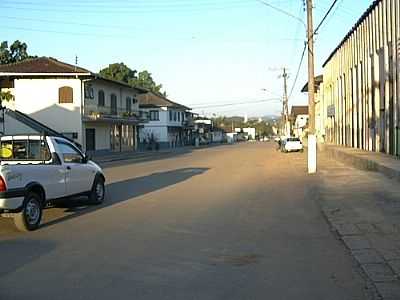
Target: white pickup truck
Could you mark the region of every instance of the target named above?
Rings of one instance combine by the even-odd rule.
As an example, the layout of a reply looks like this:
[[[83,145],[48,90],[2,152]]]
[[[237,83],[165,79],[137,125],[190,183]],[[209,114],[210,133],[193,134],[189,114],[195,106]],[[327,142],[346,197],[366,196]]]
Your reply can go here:
[[[89,159],[75,145],[65,138],[35,135],[31,136],[4,136],[0,138],[0,215],[4,217],[13,217],[16,227],[23,231],[30,231],[38,228],[41,221],[43,208],[48,204],[56,200],[82,195],[88,196],[91,203],[98,204],[104,202],[105,192],[105,177],[100,167]]]

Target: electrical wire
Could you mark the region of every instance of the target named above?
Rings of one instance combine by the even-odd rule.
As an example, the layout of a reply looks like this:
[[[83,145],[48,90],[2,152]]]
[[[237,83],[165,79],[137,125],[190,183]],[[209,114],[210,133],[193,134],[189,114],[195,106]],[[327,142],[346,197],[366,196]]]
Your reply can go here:
[[[301,68],[305,55],[305,53],[307,48],[307,44],[305,41],[304,45],[300,61],[298,65],[297,71],[296,74],[295,79],[292,86],[289,94],[288,99],[290,99],[292,95],[298,79]]]
[[[4,2],[0,4],[1,8],[17,10],[45,12],[81,13],[82,14],[138,14],[170,12],[182,12],[186,13],[191,12],[202,12],[210,10],[224,10],[234,8],[240,8],[248,5],[252,2],[243,1],[239,1],[241,2],[205,3],[195,6],[193,4],[180,5],[176,6],[171,5],[143,6],[129,6],[122,4],[117,8],[114,3],[112,6],[83,6],[67,4],[49,5],[47,7],[39,6],[33,2],[17,4]]]
[[[281,99],[279,98],[267,98],[269,99],[265,99],[254,101],[250,101],[242,102],[230,103],[222,104],[210,105],[198,106],[194,107],[192,106],[193,109],[214,108],[219,107],[225,107],[229,106],[242,105],[255,104],[268,102],[275,101],[281,101]]]
[[[294,19],[298,21],[306,27],[306,25],[304,21],[298,17],[282,9],[267,2],[263,0],[255,0],[258,2],[279,12]]]
[[[313,35],[315,35],[319,32],[318,31],[322,25],[325,21],[327,17],[328,17],[332,10],[335,6],[338,1],[339,0],[334,0],[333,2],[318,25],[314,31]]]

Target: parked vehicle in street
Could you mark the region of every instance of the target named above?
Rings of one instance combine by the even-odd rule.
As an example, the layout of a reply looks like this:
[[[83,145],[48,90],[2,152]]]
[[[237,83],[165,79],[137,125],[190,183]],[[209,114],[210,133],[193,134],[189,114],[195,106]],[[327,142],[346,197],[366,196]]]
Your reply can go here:
[[[299,138],[293,137],[289,137],[281,141],[281,151],[287,153],[287,152],[298,151],[303,152],[303,145]]]
[[[38,228],[41,221],[43,208],[48,204],[58,199],[67,199],[72,196],[87,196],[92,204],[99,204],[104,201],[105,193],[105,177],[102,169],[85,155],[72,143],[68,140],[60,137],[53,137],[36,135],[30,136],[4,136],[0,138],[0,215],[4,217],[12,217],[17,228],[22,231],[30,231]]]

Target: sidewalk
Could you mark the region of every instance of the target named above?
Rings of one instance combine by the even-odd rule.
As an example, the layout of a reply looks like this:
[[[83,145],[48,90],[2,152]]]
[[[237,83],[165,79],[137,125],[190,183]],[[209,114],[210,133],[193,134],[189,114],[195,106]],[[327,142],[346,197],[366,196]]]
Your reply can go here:
[[[319,164],[318,177],[316,177],[319,202],[323,213],[331,227],[350,252],[366,277],[375,288],[378,294],[377,299],[391,300],[400,299],[400,186],[397,179],[385,177],[386,173],[366,172],[359,169],[366,167],[381,170],[387,168],[393,172],[399,165],[399,161],[382,155],[371,154],[351,149],[329,148],[331,149],[319,153]],[[349,162],[359,164],[358,169],[351,166]],[[337,156],[343,163],[332,158]]]
[[[391,178],[394,178],[400,181],[400,160],[394,156],[389,155],[381,153],[371,152],[358,149],[350,148],[341,146],[331,145],[323,145],[322,150],[328,157],[336,159],[344,163],[349,164],[359,169],[363,170],[374,171],[379,172]]]

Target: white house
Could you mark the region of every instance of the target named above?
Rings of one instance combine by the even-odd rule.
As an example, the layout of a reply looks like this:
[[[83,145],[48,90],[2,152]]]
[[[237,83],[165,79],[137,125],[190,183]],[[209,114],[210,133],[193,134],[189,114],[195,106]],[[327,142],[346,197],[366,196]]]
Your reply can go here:
[[[309,117],[308,112],[308,106],[292,106],[291,111],[291,120],[292,132],[293,136],[298,137],[302,139],[305,135],[306,131],[308,127],[308,121]]]
[[[186,145],[190,143],[191,135],[191,117],[190,108],[172,101],[162,96],[152,92],[136,96],[138,97],[140,110],[147,113],[148,117],[148,122],[141,124],[139,131],[139,137],[142,147],[150,147],[152,143],[156,144],[162,148],[168,148]]]
[[[235,128],[235,132],[238,133],[243,133],[247,140],[254,140],[256,137],[256,129],[254,128]]]
[[[72,139],[82,145],[83,150],[90,151],[124,151],[135,150],[137,146],[137,126],[140,121],[137,95],[147,92],[141,89],[133,88],[127,84],[103,78],[99,75],[82,68],[61,62],[53,58],[44,57],[25,60],[17,63],[0,66],[0,89],[10,91],[14,97],[14,101],[5,105],[10,109],[19,111]]]

